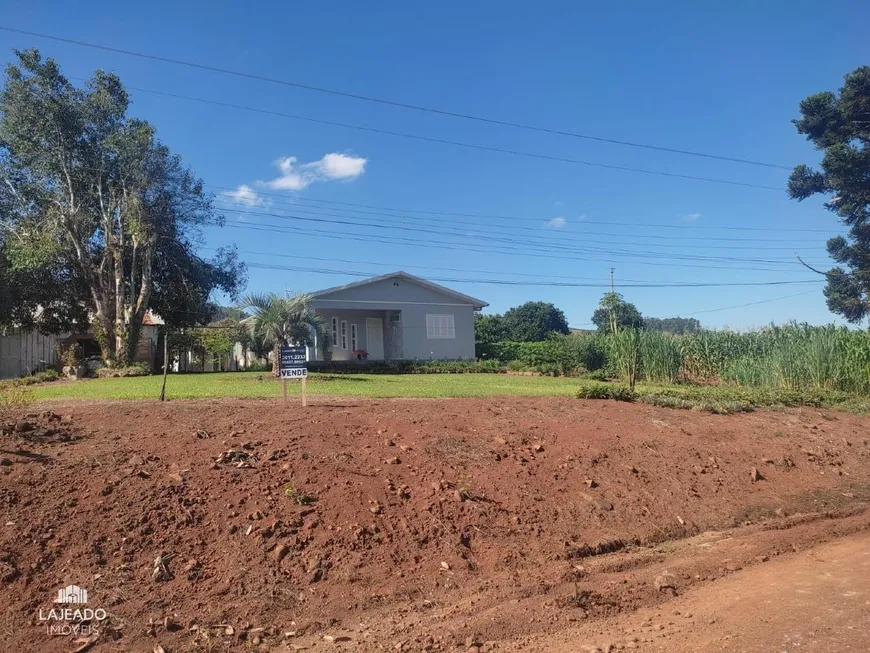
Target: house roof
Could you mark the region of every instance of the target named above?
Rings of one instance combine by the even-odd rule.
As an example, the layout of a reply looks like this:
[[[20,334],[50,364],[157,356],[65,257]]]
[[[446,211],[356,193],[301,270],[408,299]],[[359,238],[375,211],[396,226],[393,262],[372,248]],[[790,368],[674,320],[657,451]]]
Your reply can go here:
[[[311,293],[312,298],[317,299],[336,292],[354,288],[386,280],[397,278],[401,278],[421,286],[454,298],[463,303],[467,303],[478,309],[488,306],[486,302],[432,282],[403,271],[397,271],[387,274],[378,276],[339,286],[332,287]]]

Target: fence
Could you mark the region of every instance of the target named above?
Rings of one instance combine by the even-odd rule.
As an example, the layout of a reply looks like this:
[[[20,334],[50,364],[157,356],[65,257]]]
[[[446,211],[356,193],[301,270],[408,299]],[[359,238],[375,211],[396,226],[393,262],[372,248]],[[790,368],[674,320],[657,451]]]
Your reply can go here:
[[[11,328],[6,330],[0,330],[0,379],[9,378],[14,378],[31,374],[57,365],[59,353],[58,344],[66,335],[45,335],[33,330],[26,330],[18,328]]]

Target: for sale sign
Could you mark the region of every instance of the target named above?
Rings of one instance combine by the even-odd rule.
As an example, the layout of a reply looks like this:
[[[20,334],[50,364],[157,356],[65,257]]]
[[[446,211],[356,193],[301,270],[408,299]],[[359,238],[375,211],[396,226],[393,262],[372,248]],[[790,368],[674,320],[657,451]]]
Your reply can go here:
[[[280,352],[280,375],[282,379],[301,379],[307,377],[308,372],[307,368],[306,353],[306,348],[303,346],[282,346]]]

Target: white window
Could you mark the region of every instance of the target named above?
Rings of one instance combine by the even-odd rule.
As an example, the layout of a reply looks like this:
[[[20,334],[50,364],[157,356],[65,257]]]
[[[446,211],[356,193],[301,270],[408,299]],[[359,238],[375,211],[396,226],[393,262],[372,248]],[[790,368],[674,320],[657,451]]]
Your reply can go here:
[[[348,346],[347,335],[347,321],[343,320],[341,322],[341,329],[340,333],[341,339],[341,349],[347,350]]]
[[[426,330],[428,339],[455,339],[455,333],[454,314],[426,314]]]
[[[358,350],[357,343],[357,324],[351,324],[351,350],[354,351]]]
[[[336,317],[332,317],[332,324],[331,343],[333,348],[336,348],[338,343],[338,321]]]

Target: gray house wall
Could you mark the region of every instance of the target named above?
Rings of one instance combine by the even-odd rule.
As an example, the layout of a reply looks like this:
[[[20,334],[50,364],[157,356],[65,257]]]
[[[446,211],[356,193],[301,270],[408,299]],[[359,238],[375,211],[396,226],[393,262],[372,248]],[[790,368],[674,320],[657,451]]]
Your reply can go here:
[[[440,304],[427,304],[418,306],[407,306],[402,310],[403,355],[404,359],[471,359],[475,358],[474,335],[474,309],[470,306],[451,306]],[[452,339],[427,339],[426,314],[453,314],[456,338]]]
[[[326,324],[327,334],[331,339],[332,317],[337,318],[338,322],[339,332],[337,345],[331,348],[333,360],[350,360],[352,351],[351,336],[351,324],[357,324],[357,348],[369,350],[366,331],[366,318],[381,318],[384,322],[385,356],[386,358],[386,310],[364,309],[359,310],[340,308],[318,308],[315,301],[315,307],[317,314],[323,318]],[[341,346],[340,328],[342,319],[346,321],[348,325],[347,349],[342,351]],[[309,352],[309,358],[312,357],[313,352]],[[318,352],[317,358],[321,357]]]
[[[350,288],[316,294],[311,304],[327,323],[330,330],[333,315],[340,320],[358,324],[358,347],[371,351],[367,338],[365,323],[365,317],[382,317],[384,325],[384,359],[426,360],[433,359],[473,359],[475,355],[474,340],[474,305],[449,294],[417,284],[403,277],[385,279]],[[454,315],[455,338],[427,338],[426,314]],[[350,359],[350,342],[347,351],[340,349],[340,335],[339,346],[333,349],[333,361]],[[390,322],[389,315],[396,312],[400,313],[401,318],[398,324]]]

